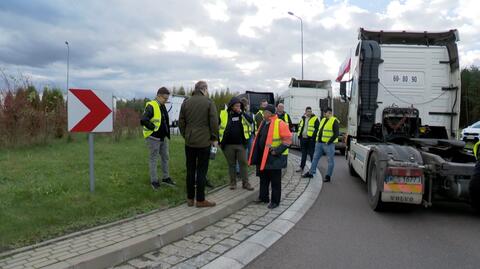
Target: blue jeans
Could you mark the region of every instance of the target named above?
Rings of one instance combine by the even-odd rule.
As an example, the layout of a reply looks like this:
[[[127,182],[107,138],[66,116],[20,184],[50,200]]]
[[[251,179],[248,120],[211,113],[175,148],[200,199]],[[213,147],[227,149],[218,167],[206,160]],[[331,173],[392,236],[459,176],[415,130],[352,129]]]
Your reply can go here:
[[[315,150],[313,160],[310,169],[309,173],[311,174],[315,174],[317,169],[318,163],[323,155],[326,154],[328,159],[328,164],[327,175],[331,177],[333,172],[334,167],[335,145],[334,143],[328,144],[320,142],[317,142],[315,146]]]

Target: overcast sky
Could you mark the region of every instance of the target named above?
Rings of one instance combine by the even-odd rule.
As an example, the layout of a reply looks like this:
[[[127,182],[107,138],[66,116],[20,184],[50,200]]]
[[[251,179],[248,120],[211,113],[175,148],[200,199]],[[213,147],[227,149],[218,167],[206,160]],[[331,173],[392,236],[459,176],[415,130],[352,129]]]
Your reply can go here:
[[[388,30],[442,31],[457,28],[460,34],[459,50],[461,66],[480,65],[480,1],[472,0],[392,1],[376,0],[362,1],[358,0],[346,1],[221,0],[206,1],[180,0],[93,1],[55,0],[50,1],[0,0],[0,68],[9,74],[23,74],[29,76],[35,85],[66,88],[66,67],[67,51],[66,40],[70,45],[70,88],[88,88],[111,91],[117,96],[126,98],[137,97],[151,97],[160,86],[184,86],[190,89],[197,80],[205,79],[213,90],[229,87],[233,91],[258,90],[267,90],[279,92],[287,86],[291,77],[301,78],[300,20],[286,13],[290,11],[303,18],[304,28],[304,78],[315,80],[335,79],[339,66],[356,42],[358,29]]]

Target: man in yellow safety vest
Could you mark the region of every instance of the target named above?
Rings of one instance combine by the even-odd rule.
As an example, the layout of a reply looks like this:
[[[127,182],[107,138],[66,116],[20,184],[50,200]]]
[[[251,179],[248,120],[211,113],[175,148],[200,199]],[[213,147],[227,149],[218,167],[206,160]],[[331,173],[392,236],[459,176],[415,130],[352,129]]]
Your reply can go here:
[[[339,131],[339,122],[337,118],[333,116],[332,109],[327,107],[324,112],[324,116],[320,122],[320,127],[318,132],[317,141],[315,148],[314,157],[309,171],[302,176],[304,177],[311,178],[315,175],[317,168],[318,163],[321,157],[324,153],[327,155],[328,161],[328,167],[326,175],[323,181],[326,182],[330,182],[334,167],[335,145],[338,141]]]
[[[290,115],[286,112],[285,112],[284,108],[284,104],[282,103],[278,103],[276,109],[276,113],[279,119],[283,120],[284,122],[288,124],[290,130],[292,131],[292,128],[293,124]]]
[[[156,190],[160,187],[160,184],[157,175],[157,161],[160,155],[162,165],[163,178],[162,182],[169,185],[175,185],[175,182],[169,177],[169,147],[167,138],[170,139],[170,130],[168,113],[164,104],[168,101],[170,93],[166,87],[162,87],[157,92],[156,99],[147,102],[140,122],[143,127],[143,134],[150,152],[149,157],[150,183],[153,189]]]
[[[319,121],[317,116],[312,113],[312,108],[308,106],[305,109],[305,113],[300,122],[299,122],[297,135],[300,140],[301,156],[300,168],[295,171],[298,172],[303,173],[307,158],[307,155],[310,156],[310,161],[313,161],[313,156],[315,148],[315,144],[318,131],[319,127]]]

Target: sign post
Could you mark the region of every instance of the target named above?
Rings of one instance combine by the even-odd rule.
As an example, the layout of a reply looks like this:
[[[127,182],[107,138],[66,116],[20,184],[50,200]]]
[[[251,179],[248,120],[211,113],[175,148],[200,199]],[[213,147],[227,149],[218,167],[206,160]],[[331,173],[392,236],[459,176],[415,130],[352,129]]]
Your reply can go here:
[[[111,93],[99,91],[94,91],[90,89],[69,89],[68,94],[67,112],[68,116],[68,128],[70,132],[85,132],[89,133],[89,160],[90,190],[93,194],[95,190],[94,167],[94,133],[99,132],[113,132],[113,115],[112,111],[113,105],[113,98]]]

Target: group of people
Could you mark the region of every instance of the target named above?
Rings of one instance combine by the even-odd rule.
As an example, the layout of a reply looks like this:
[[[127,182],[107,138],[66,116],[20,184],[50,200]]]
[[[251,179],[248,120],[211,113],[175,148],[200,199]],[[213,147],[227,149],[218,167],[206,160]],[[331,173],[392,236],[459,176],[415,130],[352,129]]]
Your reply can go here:
[[[208,96],[208,84],[204,81],[198,81],[191,96],[184,101],[181,107],[179,119],[179,130],[185,141],[187,206],[214,207],[216,202],[205,200],[205,187],[208,182],[206,177],[211,155],[217,147],[221,148],[228,164],[231,190],[237,189],[237,177],[241,180],[242,188],[250,191],[254,190],[248,179],[248,165],[256,165],[256,175],[260,177],[259,203],[265,203],[272,209],[279,206],[281,194],[281,169],[287,167],[288,149],[291,144],[293,127],[291,118],[284,110],[284,106],[281,102],[275,107],[262,99],[259,110],[254,116],[250,111],[248,99],[233,97],[218,114],[215,104]],[[160,181],[157,175],[157,160],[161,159],[163,176],[161,183],[175,185],[169,174],[169,148],[170,130],[168,114],[165,105],[171,95],[167,88],[161,87],[158,91],[155,99],[147,102],[141,120],[145,140],[150,153],[149,158],[150,180],[152,188],[156,190],[160,187]],[[307,107],[299,126],[298,135],[301,139],[302,159],[298,173],[304,170],[307,153],[312,160],[312,168],[302,176],[311,178],[315,173],[315,168],[321,156],[325,153],[329,156],[329,164],[326,179],[330,180],[333,169],[334,142],[338,140],[338,121],[331,115],[331,109],[325,110],[325,117],[320,120],[313,114],[311,108]],[[269,192],[271,187],[271,197]]]

